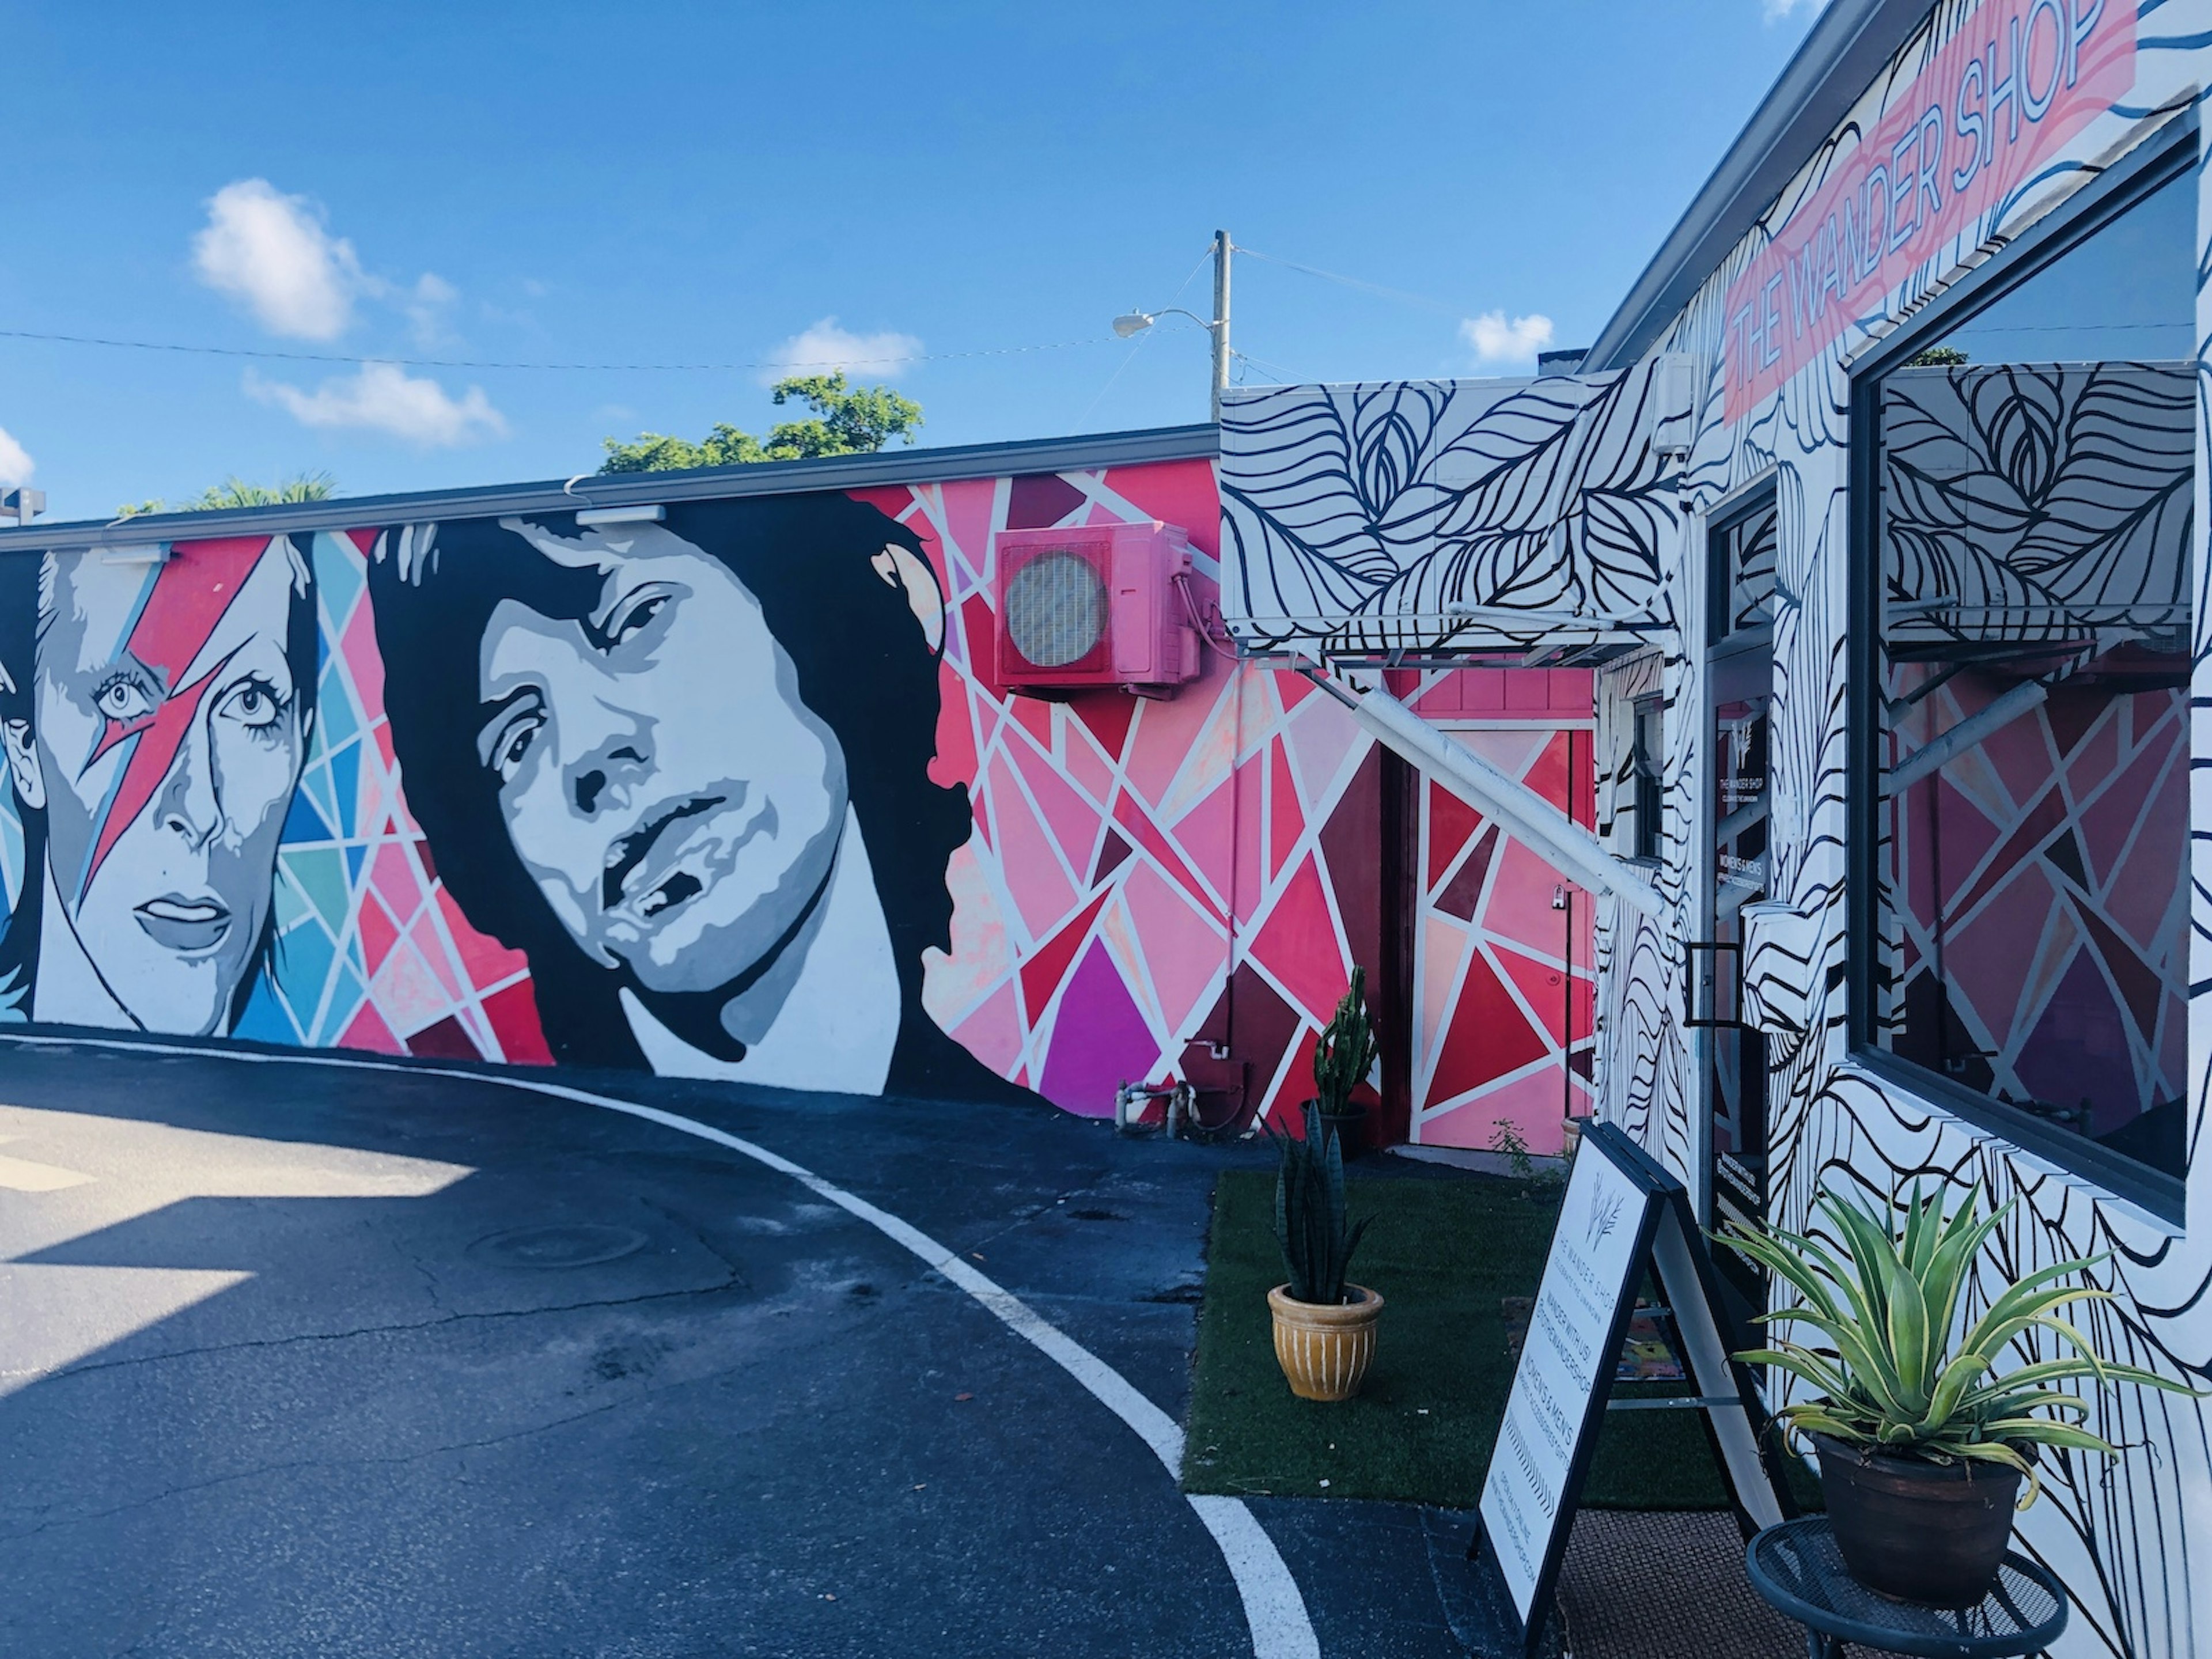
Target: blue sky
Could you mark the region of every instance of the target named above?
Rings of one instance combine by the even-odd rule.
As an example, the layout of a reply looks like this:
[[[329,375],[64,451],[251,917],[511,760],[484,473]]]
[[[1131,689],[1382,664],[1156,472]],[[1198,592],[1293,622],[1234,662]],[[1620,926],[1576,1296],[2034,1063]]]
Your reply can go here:
[[[1247,247],[1425,298],[1413,304],[1246,258],[1237,265],[1234,336],[1256,379],[1510,374],[1535,339],[1584,343],[1600,326],[1808,27],[1819,0],[1455,0],[1455,3],[669,6],[652,4],[66,5],[0,3],[0,136],[11,183],[0,240],[0,328],[331,356],[323,363],[0,340],[0,475],[30,471],[57,518],[103,517],[124,500],[190,495],[218,479],[326,469],[349,495],[559,476],[596,467],[603,436],[769,424],[769,369],[526,369],[404,367],[398,360],[747,365],[841,357],[909,360],[872,369],[923,403],[933,445],[1115,429],[1205,418],[1205,337],[1173,320],[1126,344],[1106,325],[1130,306],[1207,307],[1205,245],[1218,225]]]

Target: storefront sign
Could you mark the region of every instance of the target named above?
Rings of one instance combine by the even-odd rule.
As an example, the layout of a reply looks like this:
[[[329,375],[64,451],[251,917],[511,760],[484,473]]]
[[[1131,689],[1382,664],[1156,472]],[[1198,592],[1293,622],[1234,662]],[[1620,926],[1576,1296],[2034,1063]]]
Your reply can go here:
[[[1522,1659],[1541,1650],[1554,1583],[1637,1298],[1648,1272],[1656,1278],[1696,1394],[1678,1404],[1706,1411],[1736,1504],[1759,1527],[1783,1518],[1780,1497],[1759,1451],[1763,1412],[1715,1311],[1714,1281],[1681,1185],[1613,1125],[1590,1124],[1581,1141],[1480,1498],[1475,1590],[1487,1629],[1480,1645],[1497,1659]]]
[[[2126,0],[1986,0],[1893,100],[1889,112],[1857,143],[1728,289],[1723,344],[1727,419],[1738,420],[1835,342],[1854,321],[1880,313],[1887,295],[1918,266],[2028,180],[2072,137],[2133,87],[2138,13]]]
[[[1529,1617],[1555,1532],[1571,1510],[1568,1484],[1585,1426],[1601,1407],[1599,1381],[1613,1376],[1623,1321],[1635,1299],[1631,1270],[1640,1272],[1652,1198],[1609,1158],[1588,1151],[1577,1158],[1480,1501],[1480,1515],[1509,1589],[1524,1621]]]

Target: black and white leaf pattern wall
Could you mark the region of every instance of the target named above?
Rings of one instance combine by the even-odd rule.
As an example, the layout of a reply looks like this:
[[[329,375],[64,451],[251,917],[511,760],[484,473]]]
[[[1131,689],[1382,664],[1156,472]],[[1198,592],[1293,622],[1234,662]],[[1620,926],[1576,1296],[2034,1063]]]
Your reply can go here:
[[[1615,375],[1513,382],[1395,383],[1269,388],[1231,393],[1223,408],[1224,607],[1233,631],[1253,649],[1322,648],[1342,653],[1414,653],[1535,640],[1546,628],[1487,618],[1478,627],[1447,614],[1452,605],[1608,617],[1666,617],[1659,556],[1676,539],[1674,464],[1660,447],[1662,366],[1648,362]]]

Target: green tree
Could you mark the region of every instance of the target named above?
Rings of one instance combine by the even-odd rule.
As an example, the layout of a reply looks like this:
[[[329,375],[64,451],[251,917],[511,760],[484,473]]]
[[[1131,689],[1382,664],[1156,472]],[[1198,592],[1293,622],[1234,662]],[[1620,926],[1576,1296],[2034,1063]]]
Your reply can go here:
[[[719,422],[702,441],[646,432],[629,443],[607,437],[601,474],[658,471],[878,452],[895,438],[911,445],[915,430],[924,423],[921,406],[885,386],[851,387],[842,370],[824,375],[791,377],[776,382],[771,389],[773,400],[779,407],[797,400],[811,410],[812,418],[776,423],[764,442],[728,423]]]
[[[337,481],[326,471],[307,471],[268,485],[249,483],[234,475],[190,500],[173,504],[160,497],[120,506],[117,511],[119,518],[170,512],[210,511],[327,500],[337,495]]]

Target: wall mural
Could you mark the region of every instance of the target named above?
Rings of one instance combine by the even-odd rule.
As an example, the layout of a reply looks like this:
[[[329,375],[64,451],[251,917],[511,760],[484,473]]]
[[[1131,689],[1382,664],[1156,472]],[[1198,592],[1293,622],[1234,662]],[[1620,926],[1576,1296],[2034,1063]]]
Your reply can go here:
[[[1058,705],[1008,695],[993,681],[992,539],[998,530],[1158,518],[1189,526],[1210,595],[1218,509],[1211,463],[1197,459],[1085,472],[670,504],[664,523],[579,528],[572,514],[386,524],[342,532],[174,542],[159,563],[70,552],[0,559],[0,726],[10,782],[0,807],[0,1018],[498,1063],[602,1065],[816,1089],[1033,1099],[1103,1115],[1121,1082],[1184,1075],[1194,1038],[1232,1039],[1247,1109],[1301,1098],[1303,1053],[1359,961],[1379,960],[1377,758],[1346,714],[1302,678],[1208,657],[1205,674],[1167,701],[1091,693]]]
[[[1566,884],[1533,850],[1450,792],[1425,781],[1418,863],[1412,1102],[1418,1139],[1424,1143],[1489,1148],[1501,1122],[1512,1124],[1533,1152],[1556,1152],[1563,1121],[1592,1110],[1589,1079],[1593,1055],[1595,986],[1589,894]],[[1573,729],[1494,727],[1454,731],[1453,737],[1589,827],[1589,733]],[[1588,682],[1588,671],[1551,671],[1553,678]],[[1413,705],[1429,714],[1426,698]]]
[[[1403,383],[1249,389],[1224,398],[1223,428],[1225,605],[1240,638],[1260,650],[1304,647],[1344,655],[1460,651],[1479,643],[1533,642],[1551,631],[1550,619],[1458,618],[1451,606],[1652,619],[1656,629],[1669,623],[1657,554],[1674,539],[1676,464],[1662,447],[1662,366],[1653,360],[1617,374],[1474,383]]]

